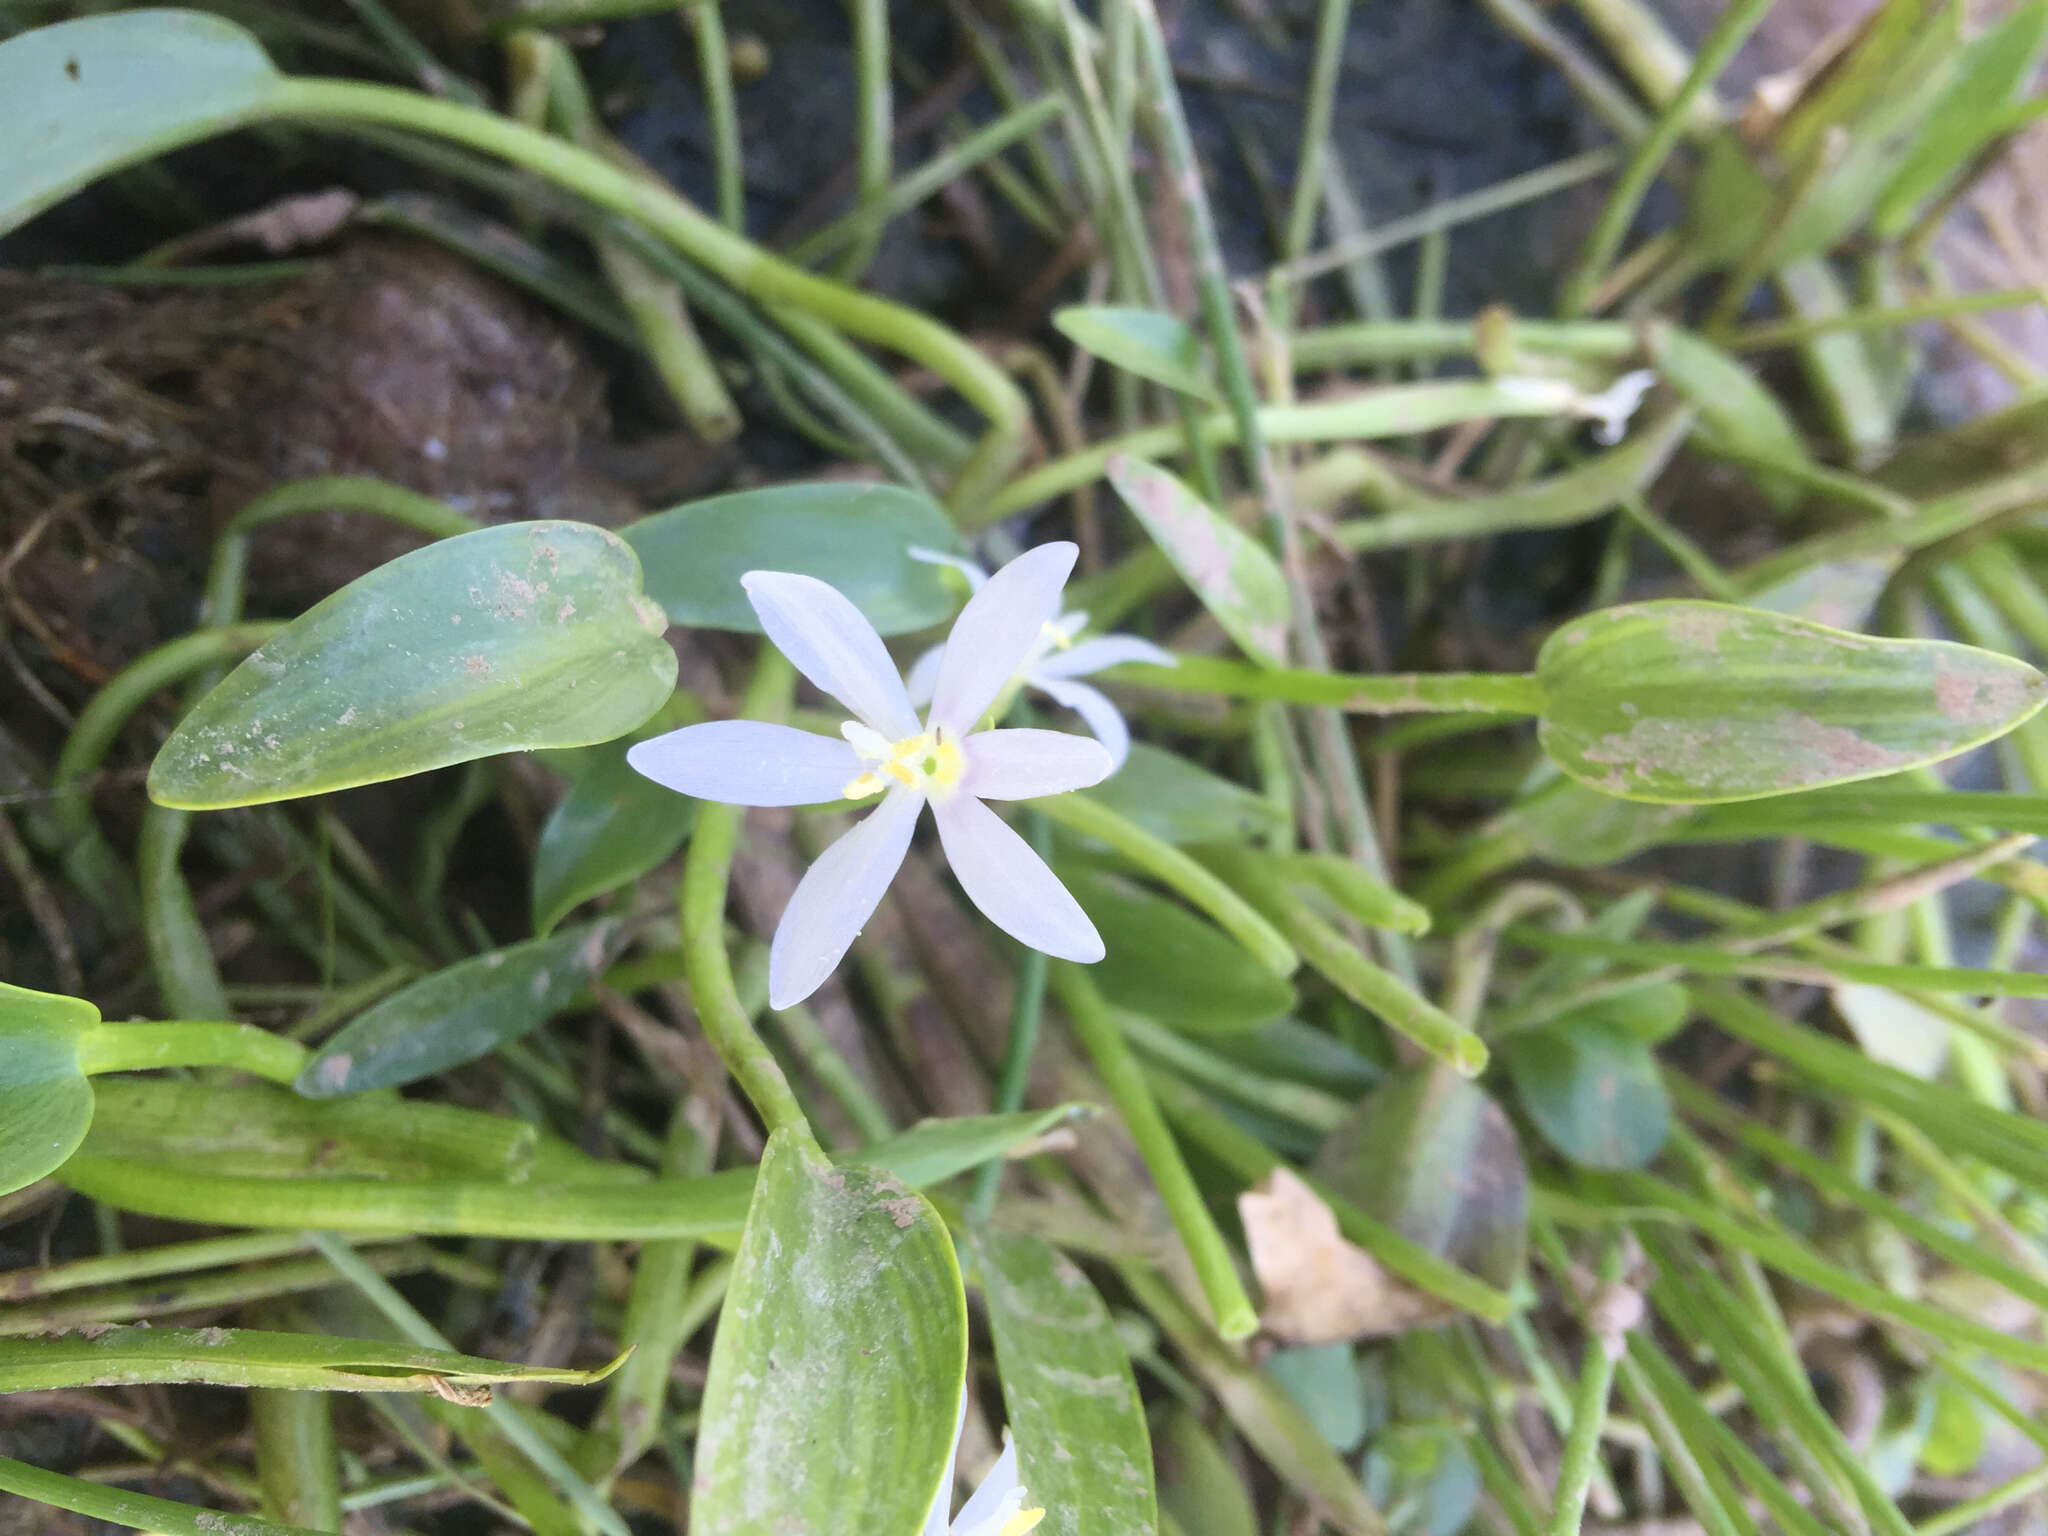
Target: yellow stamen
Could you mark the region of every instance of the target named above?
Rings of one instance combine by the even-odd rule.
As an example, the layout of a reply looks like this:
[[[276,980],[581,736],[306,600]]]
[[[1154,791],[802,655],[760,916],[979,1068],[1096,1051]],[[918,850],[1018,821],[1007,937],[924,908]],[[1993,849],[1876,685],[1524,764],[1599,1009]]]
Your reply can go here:
[[[1042,1508],[1033,1508],[1020,1511],[1001,1528],[1000,1536],[1024,1536],[1041,1522],[1047,1512]]]
[[[938,728],[892,742],[851,722],[842,730],[868,769],[849,783],[843,792],[846,799],[859,799],[888,787],[887,779],[924,794],[929,798],[941,798],[956,786],[964,770],[965,758],[958,744]]]

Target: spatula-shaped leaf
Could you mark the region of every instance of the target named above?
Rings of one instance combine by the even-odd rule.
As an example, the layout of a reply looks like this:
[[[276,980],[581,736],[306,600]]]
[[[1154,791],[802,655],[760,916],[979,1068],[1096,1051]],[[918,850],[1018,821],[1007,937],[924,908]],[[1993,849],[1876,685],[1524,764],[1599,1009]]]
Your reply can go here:
[[[984,1231],[974,1240],[1010,1425],[1017,1446],[1020,1477],[1032,1504],[1047,1510],[1040,1529],[1047,1536],[1138,1536],[1155,1531],[1158,1519],[1148,1430],[1128,1359],[1106,1307],[1079,1268],[1038,1238]]]
[[[1276,664],[1284,663],[1291,607],[1284,577],[1272,554],[1172,474],[1146,462],[1119,455],[1109,460],[1106,476],[1170,562],[1231,638],[1255,660]]]
[[[77,1043],[81,1033],[99,1022],[99,1013],[90,1003],[68,996],[42,993],[0,983],[0,1195],[19,1189],[54,1171],[76,1149],[92,1123],[94,1101],[92,1089],[79,1063]]]
[[[191,1505],[46,1470],[6,1457],[0,1457],[0,1492],[133,1529],[151,1531],[166,1536],[319,1536],[309,1529]]]
[[[187,10],[145,10],[101,15],[26,31],[0,45],[0,101],[6,102],[12,150],[0,172],[0,235],[99,177],[255,118],[282,80],[250,33],[213,15]]]
[[[209,810],[267,802],[377,782],[508,751],[608,742],[642,722],[671,695],[677,666],[658,610],[641,595],[639,560],[617,536],[587,524],[549,521],[501,525],[437,542],[378,567],[320,603],[251,655],[199,703],[172,734],[150,769],[149,792],[161,805]]]
[[[323,1391],[450,1392],[521,1380],[582,1385],[605,1378],[617,1363],[587,1371],[512,1364],[448,1351],[366,1339],[212,1327],[196,1329],[115,1327],[53,1337],[0,1338],[0,1392],[163,1383],[192,1383]]]
[[[1209,1033],[1251,1030],[1289,1013],[1296,999],[1294,988],[1212,924],[1176,903],[1120,879],[1068,861],[1060,864],[1060,878],[1098,927],[1108,953],[1092,975],[1109,1002],[1182,1031]]]
[[[1603,1016],[1568,1015],[1543,1028],[1515,1032],[1503,1045],[1507,1073],[1522,1104],[1544,1139],[1566,1158],[1581,1166],[1609,1170],[1631,1170],[1645,1167],[1662,1148],[1669,1128],[1669,1101],[1650,1046],[1640,1036]]]
[[[955,1432],[966,1359],[966,1311],[957,1261],[944,1225],[928,1203],[896,1181],[865,1167],[831,1164],[785,1129],[769,1138],[713,1348],[704,1397],[690,1523],[697,1536],[758,1536],[767,1532],[860,1532],[864,1536],[918,1536],[939,1487]]]
[[[646,517],[622,531],[645,567],[648,593],[676,624],[760,634],[760,624],[739,582],[742,575],[757,568],[811,575],[841,590],[884,636],[913,632],[944,621],[958,609],[965,593],[945,568],[913,559],[908,549],[919,546],[963,556],[967,553],[946,513],[929,498],[898,486],[818,482],[753,490],[692,502]]]
[[[1194,330],[1173,315],[1141,308],[1105,305],[1064,307],[1053,315],[1054,325],[1080,348],[1133,374],[1205,401],[1219,399],[1205,363],[1201,339]]]
[[[1677,601],[1618,606],[1576,620],[1554,633],[1539,652],[1536,671],[1547,699],[1538,734],[1545,751],[1570,775],[1608,794],[1644,801],[1702,803],[1748,799],[1870,778],[1938,761],[2004,734],[2048,702],[2048,679],[2021,661],[1951,642],[1880,639],[1852,634],[1786,615],[1707,602]]]
[[[608,962],[619,936],[619,925],[607,919],[458,962],[408,986],[366,1010],[330,1039],[298,1075],[295,1086],[309,1097],[327,1097],[403,1085],[475,1059],[520,1038],[583,994]]]
[[[555,808],[542,828],[534,859],[532,913],[535,932],[544,935],[577,905],[628,883],[659,866],[678,849],[693,823],[697,801],[674,793],[628,767],[623,742],[596,748],[588,765]]]
[[[1332,1190],[1405,1236],[1497,1287],[1507,1289],[1519,1275],[1526,1249],[1528,1213],[1527,1175],[1515,1134],[1503,1111],[1481,1089],[1443,1064],[1423,1060],[1397,1067],[1324,1142],[1311,1168]]]

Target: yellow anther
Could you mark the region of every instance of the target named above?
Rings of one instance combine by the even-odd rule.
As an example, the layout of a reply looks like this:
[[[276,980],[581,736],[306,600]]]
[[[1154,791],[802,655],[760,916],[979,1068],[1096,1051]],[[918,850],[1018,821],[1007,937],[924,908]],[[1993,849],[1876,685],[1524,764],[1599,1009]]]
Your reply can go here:
[[[887,779],[930,796],[943,795],[957,784],[966,764],[960,747],[941,730],[926,731],[892,742],[852,721],[841,729],[868,770],[849,783],[843,793],[847,799],[859,799],[888,787]]]
[[[1001,1528],[1000,1536],[1024,1536],[1042,1521],[1046,1512],[1043,1508],[1033,1508],[1020,1511]]]

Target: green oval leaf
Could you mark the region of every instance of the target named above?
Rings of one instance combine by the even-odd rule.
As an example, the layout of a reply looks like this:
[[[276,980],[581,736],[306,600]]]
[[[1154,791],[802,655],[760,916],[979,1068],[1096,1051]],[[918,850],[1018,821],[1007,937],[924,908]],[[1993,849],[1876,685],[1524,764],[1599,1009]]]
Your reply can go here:
[[[762,630],[739,582],[748,571],[766,569],[811,575],[841,590],[884,636],[920,631],[952,617],[966,594],[956,574],[909,556],[914,545],[965,557],[967,550],[945,512],[930,498],[901,487],[850,483],[815,483],[759,489],[692,502],[644,518],[622,531],[645,568],[648,593],[676,624],[757,634]]]
[[[239,26],[195,10],[145,10],[95,16],[34,29],[0,43],[0,101],[7,102],[11,141],[17,146],[0,175],[0,235],[102,176],[258,117],[283,82],[255,38]]]
[[[1047,1536],[1090,1536],[1094,1533],[1151,1533],[1158,1521],[1149,1435],[1129,1361],[1106,1307],[1081,1271],[1066,1257],[1038,1238],[983,1231],[974,1241],[1009,1421],[1018,1452],[1020,1478],[1035,1505],[1047,1510],[1040,1529]]]
[[[0,1195],[26,1186],[54,1171],[74,1152],[90,1128],[94,1111],[94,1092],[77,1058],[80,1033],[99,1022],[99,1013],[89,1002],[63,995],[41,993],[0,982]]]
[[[1122,769],[1085,793],[1162,840],[1177,845],[1206,842],[1258,841],[1271,831],[1288,827],[1287,817],[1274,803],[1173,753],[1143,742],[1134,744]]]
[[[309,1097],[333,1097],[408,1084],[480,1057],[530,1032],[584,994],[608,963],[621,935],[618,923],[605,920],[481,955],[445,968],[394,993],[356,1017],[323,1046],[300,1073],[294,1086]]]
[[[1885,775],[1936,762],[2005,734],[2048,701],[2048,679],[2019,660],[1943,641],[1881,639],[1851,634],[1791,616],[1707,602],[1675,601],[1620,606],[1589,615],[1554,632],[1538,655],[1537,674],[1547,699],[1538,734],[1544,749],[1567,774],[1612,796],[1655,802],[1711,803],[1756,798]]]
[[[1503,1111],[1481,1089],[1443,1064],[1423,1060],[1397,1067],[1324,1142],[1311,1167],[1334,1193],[1406,1237],[1497,1287],[1508,1289],[1520,1275],[1526,1250],[1529,1196],[1526,1170],[1514,1132]]]
[[[1188,586],[1232,638],[1253,659],[1276,665],[1285,663],[1291,603],[1282,570],[1267,550],[1173,475],[1149,463],[1119,453],[1108,461],[1106,476]]]
[[[1289,1013],[1296,1001],[1296,990],[1215,926],[1177,904],[1122,879],[1070,862],[1057,866],[1061,879],[1100,931],[1108,954],[1090,973],[1108,1002],[1177,1029],[1202,1033],[1249,1031]]]
[[[661,865],[680,847],[693,822],[697,801],[674,793],[633,770],[626,763],[624,743],[611,743],[599,748],[543,825],[534,859],[532,913],[535,933],[545,935],[578,905],[627,884]]]
[[[1348,1456],[1363,1443],[1369,1428],[1367,1391],[1353,1347],[1348,1341],[1325,1344],[1278,1348],[1265,1359],[1263,1369],[1284,1389],[1335,1450]]]
[[[1066,307],[1054,313],[1053,325],[1084,350],[1131,373],[1206,402],[1214,403],[1220,398],[1208,371],[1201,339],[1195,331],[1173,315],[1135,307],[1100,305]]]
[[[944,1225],[926,1201],[870,1168],[832,1164],[784,1129],[769,1138],[714,1343],[702,1405],[690,1526],[700,1536],[759,1536],[766,1532],[859,1532],[866,1536],[918,1536],[939,1487],[954,1436],[966,1363],[966,1308],[957,1262]]]
[[[1640,1037],[1605,1017],[1571,1014],[1546,1027],[1515,1033],[1502,1045],[1506,1071],[1523,1106],[1543,1138],[1564,1157],[1581,1166],[1606,1170],[1634,1170],[1648,1165],[1662,1148],[1669,1129],[1669,1101],[1650,1046]]]
[[[513,1364],[436,1349],[365,1339],[224,1328],[179,1329],[138,1326],[110,1328],[52,1338],[0,1338],[0,1392],[167,1383],[195,1383],[324,1391],[434,1392],[449,1387],[474,1387],[509,1381],[536,1381],[582,1386],[605,1378],[618,1362],[591,1371]]]
[[[219,809],[338,790],[515,750],[584,745],[615,739],[642,722],[672,694],[677,664],[657,612],[641,595],[639,564],[631,549],[612,533],[577,522],[512,523],[438,541],[373,570],[315,606],[247,659],[195,707],[166,742],[149,771],[149,793],[158,803],[184,809]]]

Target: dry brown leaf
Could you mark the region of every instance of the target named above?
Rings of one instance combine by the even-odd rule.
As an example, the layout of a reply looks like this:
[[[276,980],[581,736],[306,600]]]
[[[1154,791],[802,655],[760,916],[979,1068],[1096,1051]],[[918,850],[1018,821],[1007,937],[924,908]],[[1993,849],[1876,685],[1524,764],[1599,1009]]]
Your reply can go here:
[[[1444,1319],[1453,1313],[1449,1306],[1389,1275],[1372,1255],[1342,1238],[1330,1207],[1297,1175],[1282,1166],[1239,1197],[1238,1206],[1254,1269],[1266,1301],[1260,1318],[1266,1331],[1285,1342],[1305,1346],[1395,1334]]]

